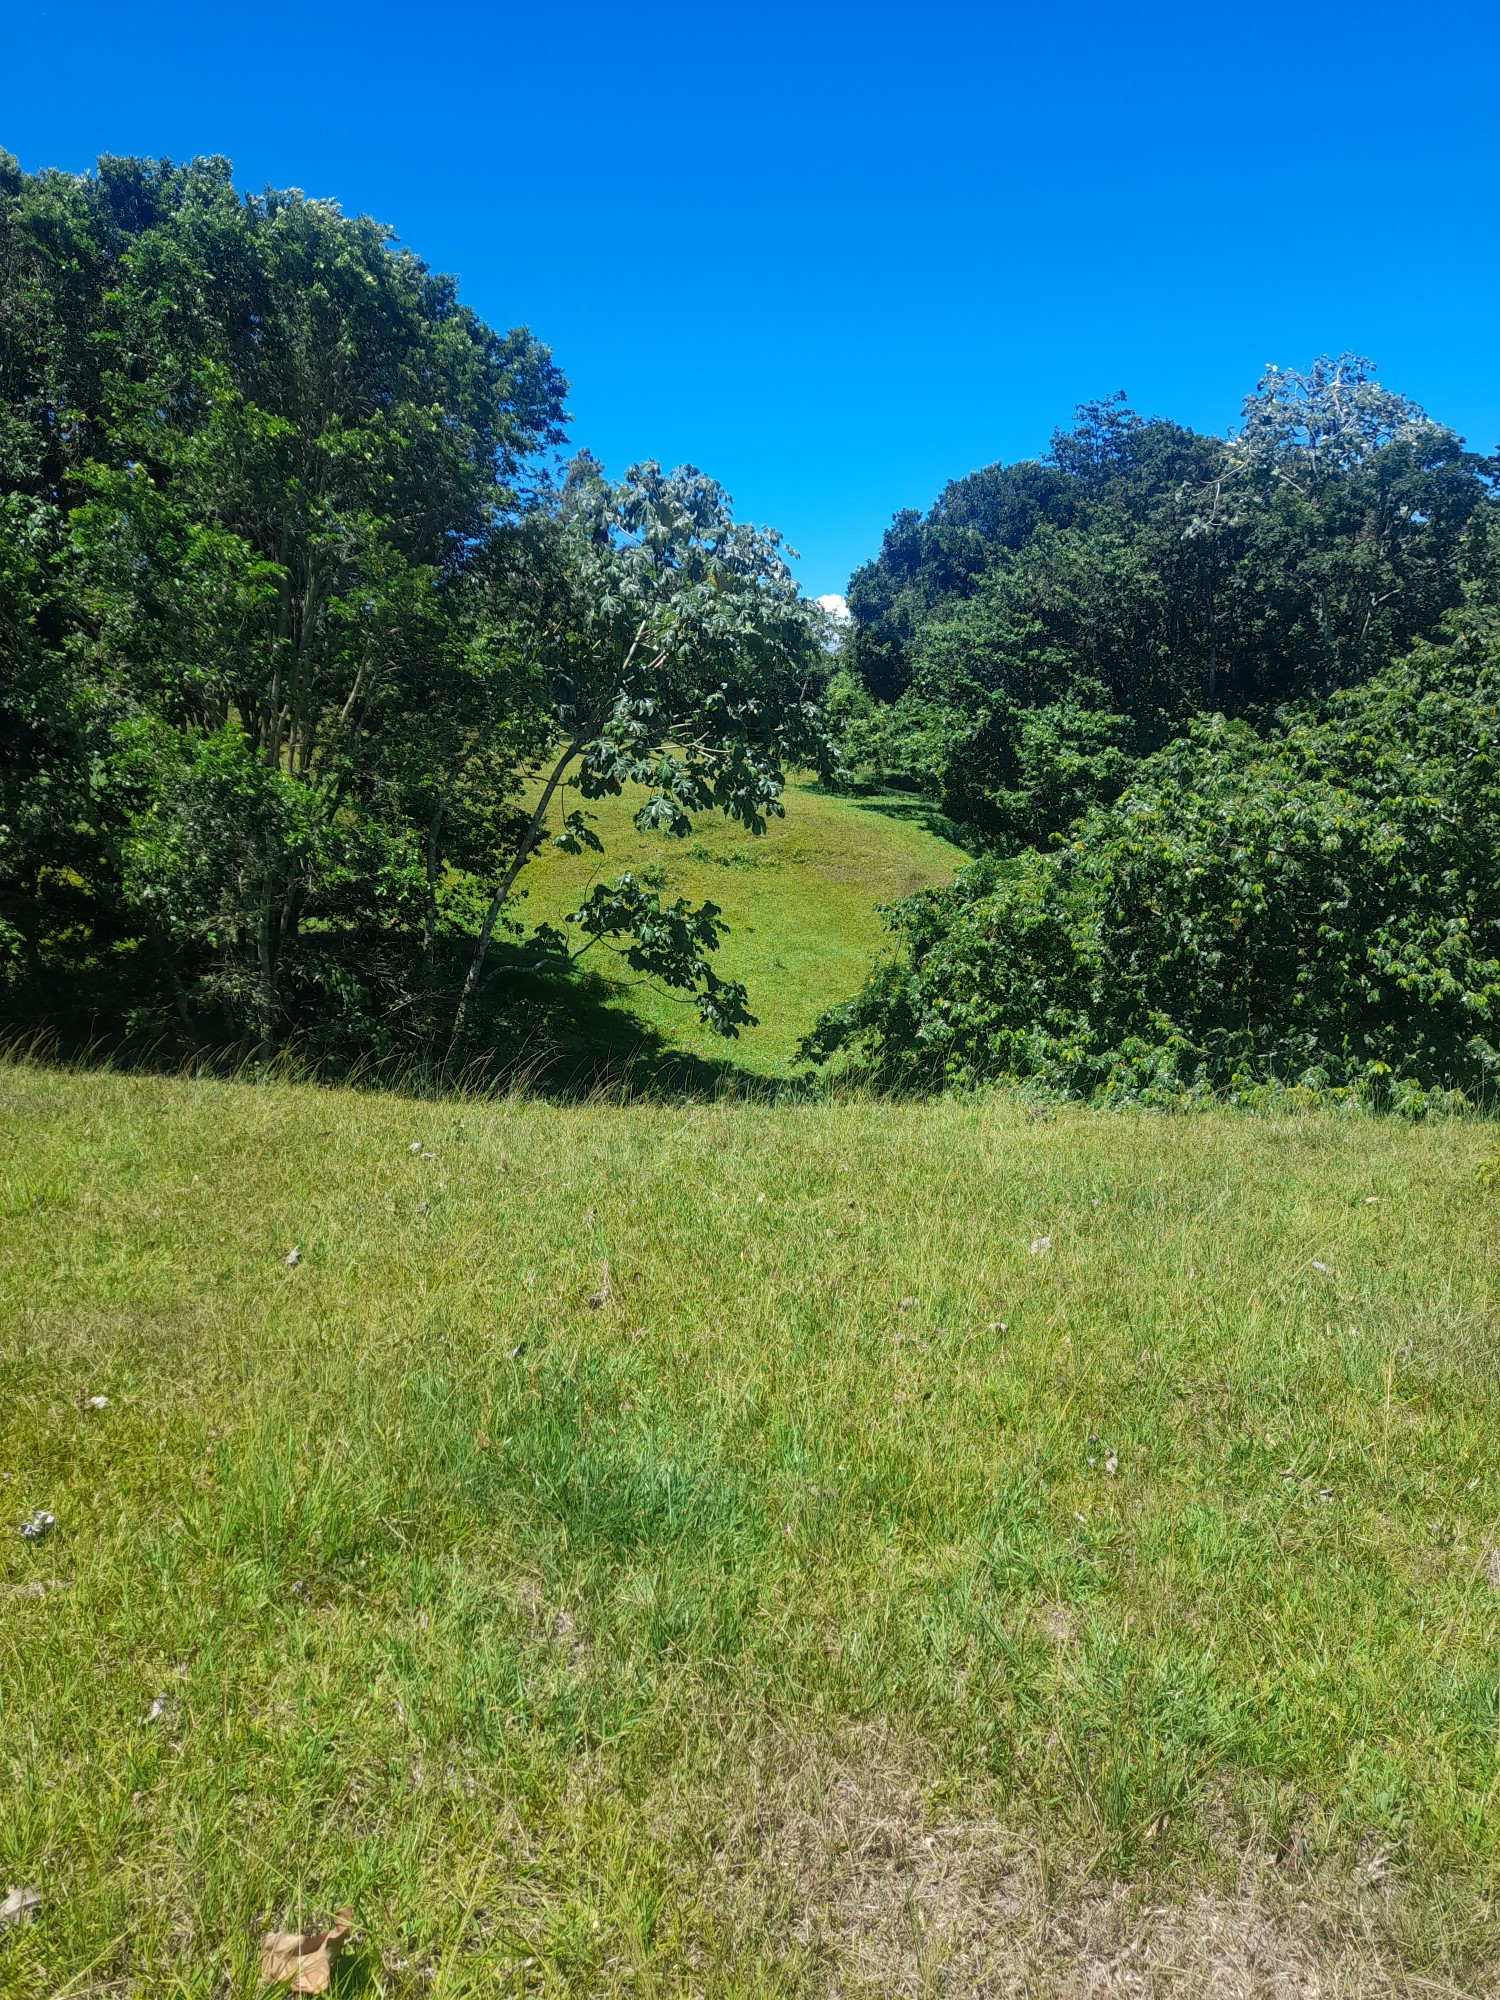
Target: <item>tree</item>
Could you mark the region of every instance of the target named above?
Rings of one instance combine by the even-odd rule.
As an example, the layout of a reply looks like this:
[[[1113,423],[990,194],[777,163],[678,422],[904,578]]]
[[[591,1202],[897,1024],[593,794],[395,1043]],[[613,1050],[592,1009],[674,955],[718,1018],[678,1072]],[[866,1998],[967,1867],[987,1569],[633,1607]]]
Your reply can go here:
[[[1055,852],[974,864],[951,887],[908,899],[893,915],[902,951],[814,1032],[808,1052],[821,1059],[845,1050],[884,1082],[917,1089],[1021,1077],[1073,1095],[1165,1098],[1191,1091],[1252,1092],[1267,1084],[1330,1086],[1418,1107],[1429,1092],[1489,1093],[1500,1062],[1500,644],[1487,618],[1470,616],[1443,647],[1424,646],[1354,690],[1290,718],[1264,738],[1242,722],[1206,719],[1142,764],[1117,800],[1092,807]]]
[[[505,524],[526,508],[531,464],[561,439],[563,379],[528,331],[497,335],[380,225],[290,192],[238,197],[225,162],[104,161],[91,179],[0,173],[0,348],[9,521],[46,519],[59,628],[50,655],[73,675],[96,850],[85,880],[96,921],[115,921],[140,1006],[165,987],[184,1026],[217,1019],[269,1055],[289,1025],[350,1014],[356,1036],[410,1007],[410,919],[425,904],[429,941],[436,860],[408,818],[418,796],[392,745],[485,768],[502,791],[516,765],[514,743],[501,754],[504,668],[474,635],[466,579]],[[41,892],[7,869],[6,894],[34,907]],[[21,783],[35,794],[44,774],[29,756]]]
[[[722,487],[688,465],[667,475],[654,462],[632,467],[618,485],[607,481],[591,458],[578,458],[561,495],[550,584],[533,606],[536,652],[542,663],[542,698],[557,740],[534,807],[490,896],[460,995],[449,1058],[464,1047],[495,927],[565,788],[588,800],[638,785],[645,793],[636,825],[681,837],[699,812],[716,809],[759,833],[768,815],[780,815],[785,768],[800,761],[828,769],[831,751],[815,699],[824,673],[821,615],[798,592],[778,534],[735,521]],[[634,968],[696,993],[702,1018],[727,1035],[750,1020],[742,987],[719,980],[706,960],[722,929],[715,906],[663,908],[654,891],[625,875],[607,889],[601,884],[574,919],[589,942],[617,940]],[[582,808],[566,810],[555,838],[566,846],[599,845]]]
[[[1432,638],[1460,599],[1463,538],[1491,489],[1492,470],[1409,400],[1382,387],[1368,362],[1347,355],[1317,360],[1305,374],[1271,369],[1248,399],[1237,435],[1210,438],[1131,410],[1122,393],[1079,407],[1073,428],[1054,434],[1046,465],[994,466],[949,486],[926,516],[904,511],[848,588],[855,623],[844,655],[875,703],[850,707],[850,750],[890,777],[931,792],[977,844],[1009,845],[1028,821],[1044,846],[1068,803],[1107,798],[1122,779],[1120,755],[1147,756],[1206,708],[1266,726],[1281,705],[1363,679],[1422,637]],[[1082,792],[1021,745],[1066,742],[1083,716],[1086,737],[1109,739]],[[1073,720],[1023,718],[1060,705]],[[1018,783],[1033,795],[1018,809]]]

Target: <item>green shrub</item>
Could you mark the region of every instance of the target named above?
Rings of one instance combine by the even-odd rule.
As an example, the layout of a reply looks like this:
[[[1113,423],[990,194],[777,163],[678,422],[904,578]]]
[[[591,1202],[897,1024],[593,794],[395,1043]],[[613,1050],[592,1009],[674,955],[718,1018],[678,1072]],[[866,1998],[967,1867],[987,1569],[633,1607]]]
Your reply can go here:
[[[1500,645],[1471,638],[1418,650],[1368,683],[1261,737],[1242,723],[1206,719],[1141,766],[1136,781],[1112,803],[1093,806],[1054,853],[975,863],[950,886],[900,903],[890,917],[901,949],[849,1004],[826,1015],[805,1046],[820,1061],[841,1050],[887,1086],[927,1088],[1022,1077],[1071,1094],[1111,1098],[1254,1090],[1281,1083],[1345,1089],[1414,1109],[1436,1091],[1484,1092],[1500,1040]]]

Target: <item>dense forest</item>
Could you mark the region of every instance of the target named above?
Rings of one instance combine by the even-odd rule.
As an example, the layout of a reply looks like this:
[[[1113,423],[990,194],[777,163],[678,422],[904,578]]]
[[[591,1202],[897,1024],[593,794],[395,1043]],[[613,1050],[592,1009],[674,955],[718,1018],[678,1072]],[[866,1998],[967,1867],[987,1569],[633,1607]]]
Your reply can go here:
[[[546,348],[523,328],[497,335],[385,229],[292,191],[240,196],[226,161],[101,160],[95,175],[26,174],[0,155],[0,1005],[12,1026],[44,1025],[65,1039],[266,1057],[293,1044],[314,1059],[460,1061],[488,1046],[496,931],[518,941],[516,879],[541,840],[595,844],[587,801],[636,786],[642,824],[679,834],[708,809],[757,827],[777,811],[785,766],[828,761],[816,698],[826,677],[822,616],[799,595],[777,536],[735,521],[721,487],[691,467],[635,466],[613,483],[585,450],[562,463],[565,383]],[[721,913],[669,900],[628,873],[597,881],[573,928],[526,939],[528,962],[559,969],[598,945],[678,990],[727,1035],[751,1018],[744,990],[712,970]]]
[[[1302,1082],[1420,1103],[1434,1090],[1485,1091],[1500,1041],[1500,797],[1495,760],[1500,677],[1495,465],[1377,380],[1368,361],[1347,355],[1264,375],[1227,440],[1139,416],[1118,396],[1082,408],[1042,462],[994,466],[951,484],[926,516],[898,514],[876,559],[851,579],[845,664],[830,693],[853,763],[929,793],[984,857],[948,890],[924,894],[893,913],[900,950],[853,1003],[832,1010],[810,1042],[814,1055],[857,1052],[871,1074],[910,1086],[1018,1075],[1071,1093],[1138,1096]]]
[[[93,175],[25,174],[0,154],[0,1016],[11,1030],[208,1060],[393,1061],[435,1075],[495,1054],[509,994],[601,950],[678,993],[726,1037],[754,1020],[746,987],[714,970],[723,912],[602,864],[566,929],[525,925],[518,887],[542,844],[598,848],[589,802],[630,791],[639,828],[680,836],[706,811],[763,829],[793,768],[922,794],[976,858],[956,879],[893,910],[894,952],[807,1039],[808,1058],[904,1090],[1013,1078],[1075,1094],[1147,1098],[1301,1084],[1409,1104],[1487,1092],[1500,1047],[1500,608],[1497,468],[1350,354],[1264,375],[1228,438],[1136,414],[1120,394],[1082,407],[1041,461],[991,466],[950,484],[927,514],[901,512],[847,591],[852,621],[836,643],[774,532],[736,521],[724,490],[693,467],[632,466],[618,481],[568,439],[563,375],[527,328],[496,334],[385,228],[294,192],[237,193],[227,162],[103,159]]]

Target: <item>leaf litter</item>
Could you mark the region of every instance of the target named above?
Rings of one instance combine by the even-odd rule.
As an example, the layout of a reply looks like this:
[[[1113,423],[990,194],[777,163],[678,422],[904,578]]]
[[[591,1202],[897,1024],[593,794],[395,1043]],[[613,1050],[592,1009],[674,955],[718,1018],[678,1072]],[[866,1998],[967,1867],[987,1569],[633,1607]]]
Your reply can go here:
[[[299,1933],[275,1932],[265,1934],[260,1945],[260,1971],[262,1983],[284,1985],[288,1993],[313,1994],[328,1991],[332,1969],[352,1929],[353,1909],[346,1907],[336,1912],[331,1926]]]

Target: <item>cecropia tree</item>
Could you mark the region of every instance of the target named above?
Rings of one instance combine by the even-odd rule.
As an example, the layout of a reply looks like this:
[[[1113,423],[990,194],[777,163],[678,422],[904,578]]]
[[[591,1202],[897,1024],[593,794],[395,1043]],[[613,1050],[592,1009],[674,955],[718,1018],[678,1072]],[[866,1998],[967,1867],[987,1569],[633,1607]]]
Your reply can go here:
[[[654,461],[631,467],[619,483],[607,481],[589,456],[579,455],[561,492],[552,589],[537,607],[538,692],[557,734],[534,807],[488,902],[459,1001],[449,1057],[468,1039],[493,933],[524,866],[548,835],[569,850],[600,845],[581,806],[560,811],[560,794],[571,790],[586,801],[640,787],[636,826],[681,836],[700,812],[716,809],[759,834],[769,815],[781,815],[785,770],[796,763],[829,770],[832,752],[816,697],[826,674],[822,613],[798,591],[780,535],[736,520],[721,486],[689,465],[666,474]],[[663,905],[656,891],[625,874],[608,886],[600,884],[573,918],[588,942],[612,941],[635,970],[695,995],[702,1018],[727,1036],[751,1020],[743,987],[717,978],[707,958],[723,929],[715,906]]]

